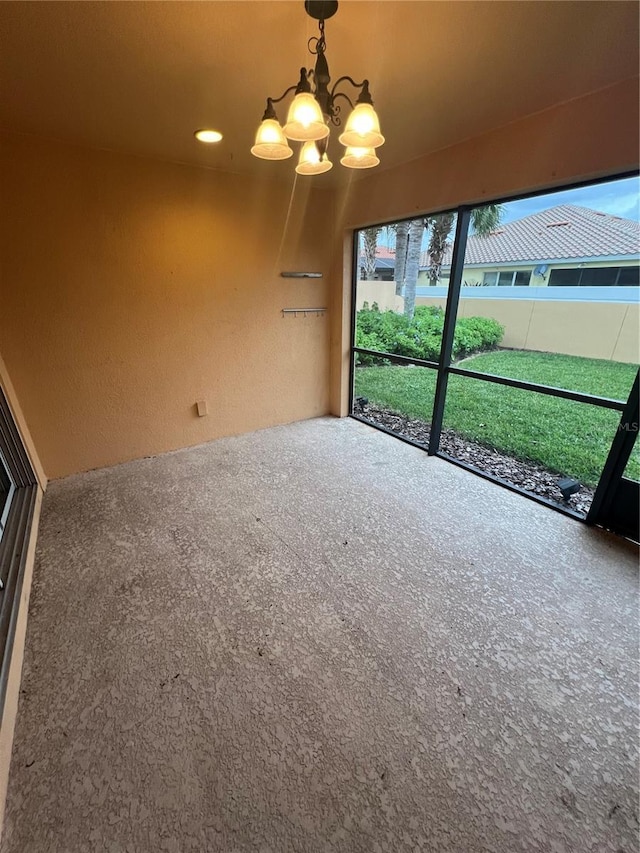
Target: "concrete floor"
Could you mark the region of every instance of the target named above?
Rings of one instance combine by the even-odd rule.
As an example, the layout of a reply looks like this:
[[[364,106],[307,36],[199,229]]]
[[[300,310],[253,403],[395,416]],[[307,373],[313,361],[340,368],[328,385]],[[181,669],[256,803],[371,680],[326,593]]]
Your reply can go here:
[[[100,851],[138,853],[205,851],[268,853],[451,851],[630,853],[638,848],[637,550],[624,541],[599,533],[352,420],[326,418],[273,429],[53,482],[44,501],[2,852],[9,853]]]

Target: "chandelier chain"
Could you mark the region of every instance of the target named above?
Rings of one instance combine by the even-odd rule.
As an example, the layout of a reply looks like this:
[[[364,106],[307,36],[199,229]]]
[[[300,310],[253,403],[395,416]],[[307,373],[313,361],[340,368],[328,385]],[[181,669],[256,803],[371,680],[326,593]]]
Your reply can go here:
[[[319,20],[319,26],[320,36],[318,37],[313,36],[308,39],[308,51],[313,55],[317,55],[325,52],[326,48],[326,41],[324,33],[324,20]]]

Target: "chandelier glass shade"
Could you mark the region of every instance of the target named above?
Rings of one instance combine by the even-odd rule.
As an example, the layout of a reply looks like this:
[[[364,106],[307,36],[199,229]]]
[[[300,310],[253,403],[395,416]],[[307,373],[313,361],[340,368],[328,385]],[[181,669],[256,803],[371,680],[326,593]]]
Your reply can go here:
[[[289,158],[293,155],[293,151],[289,146],[283,130],[276,119],[270,119],[268,118],[263,120],[258,129],[254,145],[251,149],[251,153],[255,156],[263,159],[274,160],[280,160]]]
[[[385,140],[380,131],[380,126],[378,117],[371,103],[357,103],[349,116],[344,131],[339,138],[340,143],[346,146],[350,146],[370,148],[375,148],[383,144]]]
[[[322,151],[313,139],[304,143],[301,149],[298,163],[295,170],[298,174],[307,175],[321,174],[330,170],[333,165],[327,156],[326,151]]]
[[[347,75],[339,78],[331,89],[328,64],[325,56],[326,44],[324,33],[325,20],[336,13],[338,5],[337,0],[305,0],[306,13],[319,21],[319,36],[309,39],[308,50],[316,59],[314,69],[301,68],[298,84],[290,87],[278,98],[267,98],[267,106],[250,152],[260,159],[277,160],[290,158],[293,153],[288,141],[303,143],[295,171],[302,175],[320,174],[333,168],[327,150],[331,124],[338,127],[342,124],[340,99],[344,99],[351,109],[339,141],[346,148],[340,162],[344,167],[357,169],[370,168],[378,165],[380,161],[375,150],[385,142],[369,90],[369,82],[366,78],[360,84]],[[274,106],[293,93],[294,97],[289,106],[284,127],[280,125]],[[337,89],[345,81],[359,92],[355,105],[346,93]]]
[[[329,135],[329,128],[326,124],[319,104],[310,92],[302,92],[296,95],[289,108],[286,123],[283,130],[286,137],[294,141],[300,141],[304,142],[322,139]]]
[[[346,148],[345,153],[340,162],[344,166],[351,168],[360,169],[371,168],[378,165],[380,161],[377,156],[374,148],[358,147],[350,146]]]

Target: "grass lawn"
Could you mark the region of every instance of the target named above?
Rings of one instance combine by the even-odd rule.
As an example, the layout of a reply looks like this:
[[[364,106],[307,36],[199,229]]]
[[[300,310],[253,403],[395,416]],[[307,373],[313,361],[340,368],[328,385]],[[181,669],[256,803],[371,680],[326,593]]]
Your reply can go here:
[[[597,483],[620,418],[619,412],[458,376],[450,376],[443,425],[466,437],[519,458],[539,463],[551,471],[571,476],[590,486]],[[504,350],[475,356],[461,362],[462,367],[484,373],[492,373],[626,401],[636,373],[635,365],[563,355]],[[367,397],[371,403],[430,422],[435,388],[435,371],[418,367],[381,366],[357,368],[355,375],[355,395]],[[640,449],[637,444],[625,474],[635,479],[640,478]]]

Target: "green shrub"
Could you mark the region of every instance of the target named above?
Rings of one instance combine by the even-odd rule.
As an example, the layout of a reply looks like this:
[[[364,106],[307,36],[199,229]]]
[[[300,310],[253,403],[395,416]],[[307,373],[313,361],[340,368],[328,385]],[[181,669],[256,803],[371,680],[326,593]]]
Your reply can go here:
[[[389,311],[381,312],[374,302],[370,309],[366,304],[357,314],[355,346],[363,348],[414,358],[435,360],[439,358],[444,321],[444,309],[434,306],[420,306],[415,309],[414,318],[410,322],[404,315]],[[497,322],[489,317],[458,318],[454,334],[453,358],[458,359],[473,353],[494,349],[502,339],[505,329]],[[383,359],[358,353],[357,364],[380,364]]]
[[[458,320],[454,335],[454,343],[453,347],[454,357],[461,358],[476,352],[486,351],[494,348],[501,342],[505,328],[492,318],[470,317]]]
[[[360,328],[356,328],[356,336],[355,345],[364,349],[381,350],[381,341],[375,334],[362,331]],[[382,363],[382,359],[361,353],[356,353],[356,364],[363,365],[373,365]]]

